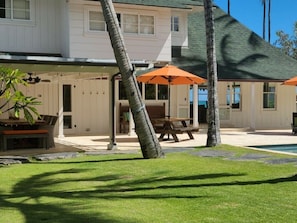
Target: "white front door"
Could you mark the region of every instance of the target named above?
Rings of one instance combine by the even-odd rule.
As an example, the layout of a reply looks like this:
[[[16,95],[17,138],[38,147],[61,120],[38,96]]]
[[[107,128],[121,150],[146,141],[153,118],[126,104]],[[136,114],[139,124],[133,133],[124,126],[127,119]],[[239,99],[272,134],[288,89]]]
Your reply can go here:
[[[189,85],[181,85],[177,87],[177,117],[184,118],[188,118],[190,114],[189,105]]]

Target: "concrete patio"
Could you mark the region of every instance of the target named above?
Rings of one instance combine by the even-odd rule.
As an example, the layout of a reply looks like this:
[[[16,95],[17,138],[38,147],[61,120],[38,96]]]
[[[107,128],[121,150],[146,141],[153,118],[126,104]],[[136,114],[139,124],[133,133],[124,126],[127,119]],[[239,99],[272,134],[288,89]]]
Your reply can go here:
[[[11,155],[32,155],[48,153],[71,152],[93,152],[105,154],[112,153],[117,153],[140,152],[140,147],[136,136],[130,136],[126,134],[122,134],[116,136],[117,150],[107,150],[109,142],[109,136],[67,136],[63,138],[55,138],[56,147],[48,150],[42,149],[20,149],[4,151],[0,151],[0,156]],[[221,129],[221,135],[222,143],[237,146],[247,147],[261,145],[291,144],[297,144],[297,135],[293,135],[291,129],[285,130],[260,130],[253,132],[246,131],[242,129]],[[174,142],[174,140],[160,141],[161,145],[164,152],[171,150],[190,150],[196,147],[206,145],[207,134],[206,129],[202,129],[199,133],[194,133],[194,140],[189,140],[187,134],[178,135],[180,142]]]

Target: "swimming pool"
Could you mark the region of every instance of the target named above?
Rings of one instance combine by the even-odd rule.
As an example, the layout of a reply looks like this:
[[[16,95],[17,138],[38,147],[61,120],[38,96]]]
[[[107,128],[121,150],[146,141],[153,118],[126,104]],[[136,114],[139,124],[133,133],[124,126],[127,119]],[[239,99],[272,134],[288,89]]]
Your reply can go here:
[[[255,146],[249,146],[251,147],[259,149],[274,151],[285,153],[293,153],[297,154],[297,144],[280,144],[278,145],[271,145]]]

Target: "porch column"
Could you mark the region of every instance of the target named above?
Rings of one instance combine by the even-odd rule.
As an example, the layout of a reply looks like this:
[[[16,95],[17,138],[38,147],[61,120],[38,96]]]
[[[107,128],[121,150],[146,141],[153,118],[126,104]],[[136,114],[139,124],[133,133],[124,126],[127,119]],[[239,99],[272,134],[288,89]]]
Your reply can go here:
[[[135,124],[133,119],[133,115],[132,114],[131,109],[129,109],[129,130],[128,135],[130,136],[134,136],[136,135],[135,128]]]
[[[251,97],[250,112],[250,130],[255,131],[255,113],[256,115],[255,106],[255,84],[253,81],[251,84]]]
[[[198,118],[198,85],[194,84],[196,85],[193,85],[193,92],[192,90],[193,94],[193,127],[199,127]]]
[[[129,127],[128,136],[134,136],[136,135],[135,128],[135,123],[133,119],[133,115],[132,114],[131,109],[129,109]],[[145,92],[145,88],[143,83],[141,84],[142,92]],[[142,100],[144,100],[144,93],[142,96]]]
[[[58,138],[63,138],[64,136],[64,129],[63,112],[63,84],[59,75],[58,80]]]
[[[110,125],[109,132],[109,139],[110,141],[108,145],[107,146],[107,150],[113,150],[117,149],[116,138],[116,112],[115,93],[115,78],[118,74],[118,73],[114,75],[113,75],[110,81],[109,82],[109,111],[110,109],[109,116],[109,127]]]

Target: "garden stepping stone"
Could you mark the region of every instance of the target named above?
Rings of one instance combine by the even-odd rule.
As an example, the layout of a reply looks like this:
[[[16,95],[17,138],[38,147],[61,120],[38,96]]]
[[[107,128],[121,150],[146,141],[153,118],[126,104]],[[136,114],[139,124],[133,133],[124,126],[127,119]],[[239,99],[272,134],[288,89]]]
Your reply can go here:
[[[192,154],[202,157],[224,157],[226,158],[235,156],[234,155],[234,153],[226,151],[216,150],[212,150],[206,149],[208,150],[201,150],[197,152],[192,153]]]
[[[244,161],[255,160],[260,160],[270,158],[271,156],[263,154],[249,153],[250,154],[245,154],[239,157],[233,158],[231,159],[234,160],[240,160]]]
[[[56,159],[74,158],[75,158],[79,156],[79,153],[77,152],[64,152],[60,153],[53,153],[37,155],[36,155],[32,157],[38,161],[48,161]]]
[[[297,165],[297,158],[281,158],[277,159],[273,159],[265,161],[266,163],[271,164],[281,164],[292,163],[296,163]]]
[[[18,156],[0,156],[0,165],[6,165],[4,166],[8,165],[15,164],[30,163],[30,161],[28,157]]]
[[[22,164],[22,162],[18,160],[10,159],[0,159],[0,166],[7,166],[13,164]]]

